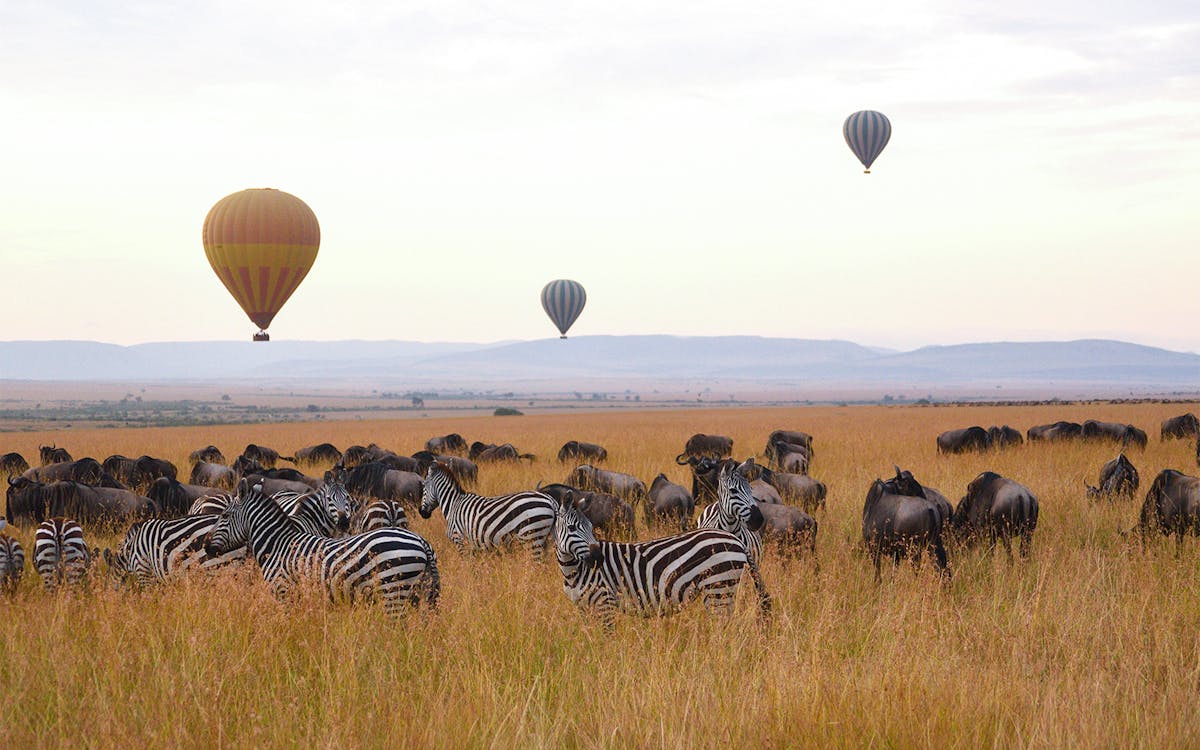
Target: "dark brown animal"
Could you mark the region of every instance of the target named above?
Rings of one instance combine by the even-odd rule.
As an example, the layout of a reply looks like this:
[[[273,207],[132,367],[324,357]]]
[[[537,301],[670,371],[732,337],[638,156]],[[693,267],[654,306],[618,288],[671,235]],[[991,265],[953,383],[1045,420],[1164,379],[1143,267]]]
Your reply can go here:
[[[800,508],[784,505],[759,505],[764,521],[761,531],[764,542],[769,543],[773,542],[779,545],[782,551],[788,552],[798,549],[807,549],[815,556],[818,525],[814,518]]]
[[[93,458],[83,458],[77,460],[50,464],[39,468],[32,468],[23,473],[23,477],[41,482],[72,481],[94,485],[100,484],[105,476],[102,466]]]
[[[186,515],[197,499],[217,494],[220,490],[214,487],[180,483],[176,480],[169,477],[158,477],[149,486],[146,496],[158,506],[160,517],[168,519]]]
[[[948,560],[942,540],[943,519],[936,505],[923,496],[923,489],[908,473],[897,470],[897,477],[885,481],[877,479],[868,490],[864,504],[862,520],[862,537],[864,545],[874,562],[876,582],[881,581],[881,560],[884,555],[889,555],[898,566],[901,557],[908,557],[918,564],[924,551],[929,551],[937,567],[949,577]],[[911,495],[907,492],[920,493]]]
[[[693,435],[686,441],[684,450],[676,459],[677,463],[683,464],[688,462],[683,458],[705,458],[722,459],[732,456],[733,440],[727,436],[698,433]]]
[[[194,464],[202,461],[212,463],[225,464],[226,460],[222,452],[215,445],[207,445],[209,446],[192,451],[188,459]]]
[[[413,453],[413,458],[418,461],[418,469],[417,473],[421,476],[425,476],[430,466],[436,461],[440,461],[453,476],[460,485],[468,489],[476,484],[478,479],[478,466],[468,458],[454,455],[436,454],[426,450]]]
[[[991,444],[994,448],[1003,449],[1009,447],[1021,445],[1024,443],[1024,438],[1021,432],[1007,425],[1001,426],[993,426],[988,428],[988,432]]]
[[[1160,435],[1161,440],[1181,439],[1200,435],[1200,419],[1193,413],[1189,413],[1165,419],[1161,424]]]
[[[767,442],[766,454],[770,457],[772,443],[781,442],[804,446],[810,456],[814,455],[813,444],[813,439],[811,435],[803,431],[785,430],[774,430],[768,437]]]
[[[451,433],[446,435],[430,438],[425,445],[425,450],[429,451],[436,454],[443,454],[460,455],[468,452],[468,445],[463,436],[457,433]]]
[[[1082,437],[1082,424],[1065,421],[1060,421],[1055,423],[1035,426],[1027,429],[1027,438],[1029,442],[1044,441],[1051,442],[1078,439]]]
[[[1176,556],[1180,553],[1185,534],[1200,536],[1200,478],[1189,476],[1177,471],[1168,469],[1160,472],[1147,492],[1136,529],[1145,544],[1150,534],[1157,532],[1167,536],[1174,535],[1176,539]]]
[[[39,454],[42,466],[47,466],[60,463],[71,462],[73,459],[70,453],[65,449],[52,446],[39,446]]]
[[[1088,420],[1083,423],[1081,430],[1082,437],[1086,440],[1116,443],[1126,447],[1133,445],[1144,449],[1148,442],[1148,437],[1144,431],[1132,425],[1094,420]]]
[[[340,473],[347,491],[361,502],[368,498],[396,501],[414,506],[420,502],[424,482],[419,475],[409,472],[392,469],[380,462],[369,462],[358,466],[346,469]]]
[[[782,505],[783,501],[781,496],[777,489],[772,485],[760,478],[749,482],[752,494],[756,501],[760,505]]]
[[[336,463],[342,459],[342,452],[330,443],[321,443],[297,449],[293,456],[281,456],[282,460],[297,464]]]
[[[940,434],[936,440],[938,454],[956,454],[971,451],[985,451],[992,447],[992,440],[987,430],[979,426],[973,426],[966,428],[946,431]]]
[[[151,500],[128,490],[90,486],[75,481],[38,482],[22,478],[10,479],[6,497],[7,503],[6,520],[11,523],[40,523],[50,517],[63,516],[72,518],[82,523],[114,523],[155,515],[158,509]]]
[[[19,475],[29,470],[30,466],[26,460],[21,454],[14,452],[11,452],[0,455],[0,474],[4,475],[6,478]]]
[[[609,454],[604,447],[597,444],[582,442],[572,440],[565,442],[558,453],[558,461],[564,463],[571,461],[586,461],[590,463],[596,463],[606,461]]]
[[[535,454],[521,453],[511,443],[499,444],[487,444],[477,441],[471,445],[468,458],[479,463],[498,462],[514,462],[524,459],[531,461],[536,459]]]
[[[190,476],[189,482],[194,485],[201,485],[214,487],[225,490],[233,490],[237,484],[238,474],[232,467],[200,460],[193,466]]]
[[[1085,483],[1086,495],[1089,500],[1099,500],[1103,499],[1112,500],[1120,498],[1132,499],[1139,486],[1140,480],[1137,469],[1122,451],[1116,458],[1105,463],[1100,471],[1098,486],[1093,487]]]
[[[603,536],[612,539],[631,540],[635,538],[634,527],[634,512],[631,505],[612,494],[587,490],[564,484],[556,484],[543,485],[539,483],[536,490],[554,498],[560,505],[573,497],[576,503],[587,497],[588,500],[581,509],[592,523],[596,530],[604,532]]]
[[[695,506],[693,496],[682,486],[671,482],[663,473],[659,473],[648,488],[648,501],[644,507],[645,519],[648,526],[655,522],[677,526],[681,531],[687,531]]]
[[[630,474],[596,468],[586,463],[575,468],[565,480],[565,484],[587,490],[612,494],[635,504],[646,499],[648,495],[645,483]]]
[[[246,458],[255,461],[265,468],[270,469],[275,467],[279,460],[280,456],[279,452],[268,447],[258,445],[251,443],[246,446],[241,455]]]
[[[1010,561],[1012,557],[1011,539],[1016,536],[1020,538],[1019,552],[1022,559],[1028,556],[1033,534],[1037,524],[1039,508],[1036,497],[1023,485],[992,472],[985,471],[972,480],[955,510],[952,522],[956,532],[966,539],[968,543],[987,537],[990,546],[993,550],[998,539],[1002,542]]]
[[[762,480],[772,485],[777,491],[785,504],[797,504],[809,513],[825,509],[825,501],[827,493],[827,488],[823,483],[805,475],[763,469],[761,476]]]

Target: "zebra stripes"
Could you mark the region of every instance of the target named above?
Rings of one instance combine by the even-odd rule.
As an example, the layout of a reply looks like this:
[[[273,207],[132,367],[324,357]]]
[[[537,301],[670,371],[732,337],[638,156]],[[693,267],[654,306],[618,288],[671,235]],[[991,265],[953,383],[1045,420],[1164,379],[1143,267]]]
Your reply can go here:
[[[9,595],[14,594],[24,570],[25,554],[22,546],[15,538],[5,535],[0,535],[0,590]],[[4,525],[0,518],[0,529]]]
[[[750,564],[746,549],[736,536],[720,530],[702,529],[644,542],[620,543],[596,540],[591,522],[585,514],[587,500],[582,500],[583,510],[569,497],[557,510],[555,529],[558,562],[564,579],[564,590],[569,600],[582,608],[596,610],[607,628],[613,625],[619,608],[650,615],[670,614],[699,597],[709,611],[718,614],[726,613],[732,608],[743,571]],[[769,598],[759,601],[764,612],[770,608]]]
[[[56,517],[43,522],[36,528],[33,560],[35,568],[43,580],[46,589],[51,590],[62,584],[73,586],[83,581],[93,557],[84,540],[83,530],[79,523],[62,517]]]
[[[334,601],[380,598],[388,615],[396,615],[405,604],[417,605],[422,594],[430,607],[435,607],[440,593],[440,580],[434,551],[425,539],[406,529],[382,529],[338,539],[302,533],[276,503],[262,494],[260,484],[250,488],[243,488],[238,498],[220,515],[206,542],[210,554],[219,554],[248,545],[251,555],[261,568],[264,578],[280,596],[298,582],[315,577]]]
[[[382,528],[409,528],[409,523],[406,512],[402,504],[397,501],[388,499],[375,499],[352,513],[350,527],[353,533],[362,533]]]
[[[427,471],[419,512],[427,520],[438,506],[442,507],[447,522],[447,537],[461,549],[501,550],[518,541],[529,547],[535,561],[540,561],[550,540],[555,520],[555,501],[546,494],[531,490],[497,497],[485,497],[464,491],[444,463],[436,462]]]
[[[217,493],[219,494],[201,497],[194,501],[188,512],[188,516],[201,515],[218,515],[226,509],[233,500],[233,495],[230,493]]]
[[[164,582],[195,569],[212,570],[246,557],[245,547],[233,548],[224,554],[212,555],[205,549],[205,540],[217,523],[219,515],[205,514],[169,520],[153,519],[135,523],[127,532],[116,552],[105,550],[105,558],[112,573],[122,576],[131,575],[141,587]]]
[[[561,334],[561,338],[566,338],[566,333],[581,313],[586,303],[586,293],[582,285],[576,281],[564,279],[550,281],[543,289],[541,293],[541,300],[543,308]]]
[[[717,479],[717,501],[704,509],[698,520],[697,527],[722,530],[735,535],[746,549],[750,573],[761,600],[769,603],[769,596],[759,570],[763,546],[760,530],[764,520],[747,478],[739,471],[736,462],[727,459],[722,462]]]
[[[886,116],[877,111],[866,110],[856,112],[847,117],[843,127],[843,134],[847,144],[863,164],[865,173],[870,173],[870,168],[890,140],[891,132],[891,124]]]
[[[329,537],[335,536],[349,529],[351,497],[342,484],[334,480],[326,482],[315,491],[306,493],[291,492],[287,491],[276,493],[271,497],[304,532]]]

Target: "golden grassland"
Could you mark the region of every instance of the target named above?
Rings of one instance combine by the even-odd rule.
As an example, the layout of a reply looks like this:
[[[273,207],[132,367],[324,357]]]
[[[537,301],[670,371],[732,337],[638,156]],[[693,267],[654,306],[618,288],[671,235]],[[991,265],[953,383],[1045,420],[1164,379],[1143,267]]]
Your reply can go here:
[[[1141,547],[1117,534],[1134,524],[1138,503],[1091,504],[1082,490],[1117,449],[1100,445],[1035,445],[996,454],[937,456],[933,438],[941,430],[973,424],[1027,426],[1060,419],[1111,419],[1136,423],[1152,434],[1149,448],[1131,453],[1145,488],[1162,467],[1196,473],[1193,442],[1157,440],[1160,419],[1193,409],[1195,404],[1094,405],[1050,407],[863,407],[693,411],[124,430],[6,435],[0,449],[35,454],[38,443],[56,441],[78,456],[151,453],[185,466],[188,451],[213,442],[231,457],[250,440],[287,451],[326,439],[340,446],[374,441],[404,453],[418,449],[429,436],[457,430],[470,440],[509,441],[540,456],[532,465],[481,468],[481,491],[499,493],[566,476],[553,454],[566,438],[601,442],[611,450],[609,466],[649,480],[660,471],[685,484],[689,474],[671,460],[693,431],[729,434],[740,458],[761,451],[768,431],[781,427],[813,432],[817,451],[812,473],[831,488],[818,539],[819,573],[805,556],[790,560],[769,549],[763,573],[776,601],[772,620],[759,626],[749,590],[730,618],[712,619],[698,605],[670,619],[622,618],[611,633],[575,611],[565,598],[555,563],[533,564],[525,555],[463,556],[446,541],[441,515],[411,522],[437,549],[444,586],[440,609],[389,620],[374,606],[331,606],[313,592],[277,602],[251,567],[144,591],[118,590],[98,579],[87,591],[46,594],[30,568],[14,600],[0,603],[0,744],[183,747],[268,746],[626,747],[821,746],[854,747],[1200,747],[1200,542],[1190,539],[1176,558],[1172,541]],[[871,479],[890,474],[895,462],[957,501],[968,480],[988,468],[1029,485],[1042,503],[1032,559],[1009,565],[1001,555],[951,548],[952,582],[942,587],[930,566],[889,570],[877,586],[869,561],[856,551],[862,501]],[[97,533],[94,542],[110,546],[116,537]],[[29,547],[31,529],[16,532]]]

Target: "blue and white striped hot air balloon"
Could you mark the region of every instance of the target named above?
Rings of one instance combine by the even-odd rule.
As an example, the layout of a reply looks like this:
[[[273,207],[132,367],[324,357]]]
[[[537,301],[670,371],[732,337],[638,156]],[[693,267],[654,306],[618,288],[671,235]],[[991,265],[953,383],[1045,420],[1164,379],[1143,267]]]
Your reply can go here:
[[[887,117],[880,112],[869,110],[855,112],[846,118],[843,128],[843,134],[848,145],[864,166],[864,173],[869,174],[873,163],[888,143],[891,135],[891,124]]]
[[[563,339],[567,338],[566,333],[581,313],[586,303],[586,294],[582,285],[578,281],[563,279],[550,281],[543,289],[541,293],[541,300],[544,310],[558,329]]]

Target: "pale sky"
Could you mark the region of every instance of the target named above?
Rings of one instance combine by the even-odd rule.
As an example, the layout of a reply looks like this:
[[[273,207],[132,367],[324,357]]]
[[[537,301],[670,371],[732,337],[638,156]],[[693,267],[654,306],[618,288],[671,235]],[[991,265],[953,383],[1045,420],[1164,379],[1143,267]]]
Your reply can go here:
[[[556,336],[537,299],[544,282],[565,276],[584,283],[590,299],[571,335],[647,333],[842,338],[899,349],[934,343],[1107,337],[1200,352],[1200,4],[1184,1],[722,3],[570,2],[170,2],[3,0],[0,4],[0,260],[6,272],[0,307],[4,339],[90,339],[120,343],[169,340],[245,340],[255,330],[208,267],[201,242],[201,224],[213,202],[244,187],[276,187],[302,197],[320,218],[323,240],[315,267],[270,328],[274,339],[385,339],[486,341]],[[843,118],[860,108],[883,111],[893,123],[892,141],[867,176],[841,138]]]

